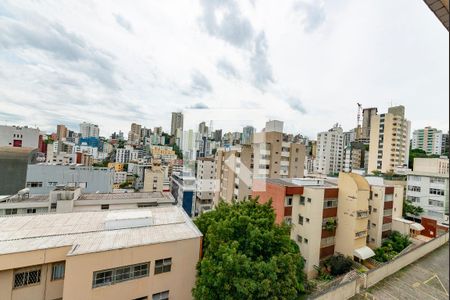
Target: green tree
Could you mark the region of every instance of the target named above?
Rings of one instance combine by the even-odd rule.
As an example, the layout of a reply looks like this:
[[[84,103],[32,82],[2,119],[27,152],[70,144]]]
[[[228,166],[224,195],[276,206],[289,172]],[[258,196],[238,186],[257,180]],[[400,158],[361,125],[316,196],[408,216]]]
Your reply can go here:
[[[403,203],[403,214],[404,216],[408,216],[408,214],[416,216],[418,216],[424,212],[423,208],[422,207],[413,205],[411,201],[407,200],[406,199]]]
[[[413,170],[414,158],[436,158],[440,156],[438,155],[427,155],[427,154],[424,150],[420,149],[411,149],[409,155],[409,168]]]
[[[342,254],[336,254],[324,260],[323,264],[330,273],[331,275],[336,276],[346,273],[350,271],[353,265],[353,261],[351,258],[347,257]]]
[[[304,260],[301,256],[297,244],[290,239],[290,227],[285,224],[279,225],[275,224],[275,214],[270,202],[265,204],[258,204],[256,198],[231,204],[220,202],[215,210],[205,213],[194,221],[204,236],[203,247],[203,257],[197,266],[197,276],[196,285],[193,291],[194,298],[203,300],[230,299],[297,299],[305,293],[306,279],[303,272]]]

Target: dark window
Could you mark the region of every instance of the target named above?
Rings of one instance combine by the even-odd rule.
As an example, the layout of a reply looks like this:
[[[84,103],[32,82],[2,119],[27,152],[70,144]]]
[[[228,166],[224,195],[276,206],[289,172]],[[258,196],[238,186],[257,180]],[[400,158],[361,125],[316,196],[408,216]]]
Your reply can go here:
[[[172,258],[166,258],[164,259],[156,260],[155,265],[155,274],[158,274],[166,272],[170,272],[171,270]]]
[[[303,225],[303,216],[299,215],[298,218],[298,223],[301,225]]]
[[[17,209],[5,209],[5,214],[8,215],[13,215],[17,214]]]
[[[104,210],[108,210],[109,208],[109,204],[103,204],[102,206],[101,204],[101,209]]]
[[[14,288],[37,284],[40,283],[41,269],[34,269],[36,270],[32,270],[21,272],[19,272],[14,275]]]
[[[57,207],[57,203],[51,203],[51,209],[56,209]]]
[[[144,277],[149,275],[149,263],[142,263],[144,264],[139,264],[119,267],[117,268],[99,271],[93,273],[93,288],[101,286],[119,283],[121,282],[139,278]]]
[[[27,214],[36,213],[36,209],[34,208],[31,208],[27,209]]]
[[[305,205],[305,197],[304,196],[300,196],[300,205]]]

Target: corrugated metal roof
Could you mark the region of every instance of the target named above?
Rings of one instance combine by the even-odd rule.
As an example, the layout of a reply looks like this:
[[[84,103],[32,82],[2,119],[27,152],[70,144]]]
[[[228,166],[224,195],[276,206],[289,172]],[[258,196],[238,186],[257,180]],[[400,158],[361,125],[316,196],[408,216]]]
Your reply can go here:
[[[182,209],[176,206],[168,207],[154,207],[146,209],[139,209],[115,211],[79,212],[72,213],[6,217],[0,217],[0,255],[66,246],[73,246],[67,255],[76,255],[158,243],[194,238],[202,236],[200,232]],[[111,219],[111,213],[116,218],[122,211],[125,218],[131,218],[142,215],[146,211],[151,215],[154,225],[113,230],[107,230],[105,226],[106,221]]]

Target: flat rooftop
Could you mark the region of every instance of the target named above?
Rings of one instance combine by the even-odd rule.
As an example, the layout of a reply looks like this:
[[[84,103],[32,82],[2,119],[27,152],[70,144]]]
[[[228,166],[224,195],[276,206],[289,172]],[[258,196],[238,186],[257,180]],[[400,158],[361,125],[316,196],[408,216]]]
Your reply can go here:
[[[172,206],[123,210],[65,213],[0,217],[0,255],[69,246],[68,256],[127,248],[202,237],[201,233],[181,207]]]
[[[131,193],[90,193],[82,194],[79,198],[78,200],[130,200],[145,199],[166,198],[166,195],[161,192],[135,192]]]

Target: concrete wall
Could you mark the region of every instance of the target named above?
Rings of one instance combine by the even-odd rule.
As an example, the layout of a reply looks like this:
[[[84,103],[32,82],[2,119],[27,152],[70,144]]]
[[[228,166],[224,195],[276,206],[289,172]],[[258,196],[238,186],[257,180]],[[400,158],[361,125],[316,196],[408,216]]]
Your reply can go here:
[[[359,278],[354,279],[346,283],[330,289],[321,293],[312,296],[311,299],[329,300],[340,299],[348,299],[359,293],[361,288],[368,288],[376,284],[380,281],[393,274],[443,245],[449,240],[449,233],[441,236],[426,243],[411,251],[404,254],[389,262],[384,264],[378,268],[371,270],[365,274],[361,274]]]
[[[54,189],[54,186],[49,184],[49,182],[57,182],[57,184],[64,184],[76,182],[77,183],[86,183],[87,187],[82,189],[84,193],[95,193],[98,191],[101,193],[112,193],[113,175],[114,171],[111,169],[84,167],[76,167],[56,165],[32,164],[28,165],[27,176],[27,182],[42,182],[42,187],[30,187],[30,194],[47,194]]]
[[[378,268],[370,271],[367,274],[366,288],[370,287],[374,285],[383,279],[393,274],[401,269],[406,266],[417,260],[441,246],[447,242],[449,238],[449,234],[447,233],[431,241],[420,246],[412,251],[400,256],[386,264],[385,264]]]

